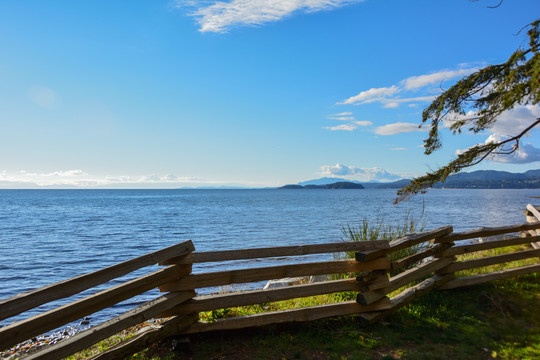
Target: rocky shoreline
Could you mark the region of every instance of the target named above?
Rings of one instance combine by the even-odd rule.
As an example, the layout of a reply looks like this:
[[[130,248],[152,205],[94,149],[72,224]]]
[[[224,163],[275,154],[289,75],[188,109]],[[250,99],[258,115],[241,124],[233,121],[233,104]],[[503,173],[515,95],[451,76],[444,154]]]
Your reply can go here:
[[[0,359],[5,360],[13,360],[21,358],[37,351],[47,346],[52,345],[69,338],[92,327],[89,317],[85,317],[80,323],[72,326],[68,326],[57,331],[35,337],[19,344],[7,350],[0,352]],[[122,332],[127,334],[138,331],[143,328],[156,324],[164,320],[162,319],[152,319],[145,322],[127,329]]]
[[[28,340],[0,353],[0,359],[13,360],[25,356],[46,346],[55,344],[60,341],[71,337],[80,332],[85,330],[89,327],[86,323],[82,325],[70,326],[58,331],[43,335],[38,336]]]

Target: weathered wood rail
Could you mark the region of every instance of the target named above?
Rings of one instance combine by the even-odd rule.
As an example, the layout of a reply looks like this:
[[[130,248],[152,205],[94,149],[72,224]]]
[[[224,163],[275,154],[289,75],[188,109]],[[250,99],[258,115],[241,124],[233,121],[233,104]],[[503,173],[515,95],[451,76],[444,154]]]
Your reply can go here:
[[[527,221],[527,222],[532,223],[539,221],[540,221],[540,206],[533,206],[529,203],[526,208],[525,214]],[[529,230],[529,234],[532,236],[540,236],[540,230],[536,229],[537,230]],[[536,249],[540,249],[540,241],[535,243],[530,244]]]
[[[540,257],[540,213],[537,208],[529,205],[526,214],[528,223],[494,228],[484,228],[455,234],[451,225],[417,234],[411,234],[389,241],[384,240],[203,252],[196,252],[190,240],[101,270],[34,290],[0,301],[0,320],[9,318],[54,300],[66,298],[144,267],[159,264],[161,269],[35,316],[0,328],[0,350],[5,350],[16,344],[59,327],[156,287],[164,294],[125,313],[67,339],[28,355],[26,359],[56,359],[65,357],[80,351],[123,330],[153,318],[166,318],[158,325],[148,326],[135,336],[94,357],[98,359],[119,359],[134,353],[161,339],[175,335],[234,329],[286,322],[303,321],[354,314],[367,323],[376,321],[400,308],[419,296],[434,289],[444,290],[458,288],[540,271],[540,264],[538,260],[531,264],[472,276],[460,276],[459,272],[513,261]],[[343,292],[356,293],[356,300],[346,301],[283,311],[273,311],[206,322],[199,319],[199,313],[217,310]],[[341,278],[333,280],[330,276],[324,281],[274,288],[203,295],[198,295],[195,290],[285,278],[304,278],[312,276],[340,274]],[[287,265],[256,267],[234,270],[192,273],[192,264],[257,259],[262,258],[291,258],[294,263]],[[523,244],[526,249],[500,255],[460,261],[457,257],[470,253]],[[355,259],[312,262],[299,261],[303,255],[343,253],[355,252]],[[408,257],[390,261],[392,253],[419,244],[425,245],[421,251]],[[516,235],[488,242],[459,244],[454,242],[505,234]]]

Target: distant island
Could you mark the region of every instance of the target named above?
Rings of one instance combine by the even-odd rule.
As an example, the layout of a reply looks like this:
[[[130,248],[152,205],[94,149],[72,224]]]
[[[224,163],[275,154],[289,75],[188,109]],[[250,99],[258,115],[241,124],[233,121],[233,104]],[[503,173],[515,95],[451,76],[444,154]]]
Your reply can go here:
[[[343,181],[335,182],[335,183],[319,185],[310,184],[306,185],[286,185],[277,189],[365,189],[364,186],[358,183]]]
[[[460,173],[449,177],[445,183],[436,184],[433,188],[472,189],[540,189],[540,169],[527,171],[523,173],[513,173],[504,171],[486,170],[482,170]],[[337,189],[345,187],[335,187],[336,184],[352,184],[347,186],[359,185],[366,189],[399,189],[409,184],[410,179],[402,179],[391,182],[381,182],[377,181],[365,182],[361,182],[338,178],[330,178],[329,177],[300,182],[295,185],[287,185],[281,188],[328,188]]]
[[[504,171],[486,170],[481,170],[470,172],[464,172],[449,177],[445,183],[435,185],[434,188],[462,189],[540,189],[540,169],[536,169],[527,171],[523,173],[513,173]],[[279,187],[253,188],[238,186],[224,186],[184,187],[179,189],[224,189],[228,190],[235,189],[399,189],[409,184],[412,179],[401,179],[394,181],[374,181],[365,182],[333,177],[325,177],[301,182],[300,182]]]

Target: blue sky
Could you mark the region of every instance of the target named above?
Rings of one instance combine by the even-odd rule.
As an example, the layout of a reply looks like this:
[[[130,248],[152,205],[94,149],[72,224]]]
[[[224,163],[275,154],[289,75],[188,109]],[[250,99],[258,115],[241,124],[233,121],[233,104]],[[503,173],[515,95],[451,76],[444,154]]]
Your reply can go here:
[[[483,65],[503,62],[526,38],[519,30],[540,15],[540,3],[536,0],[504,1],[500,7],[490,10],[498,1],[296,0],[160,1],[10,1],[0,1],[0,80],[0,188],[16,188],[47,186],[67,187],[166,188],[227,185],[276,186],[326,176],[343,177],[356,180],[390,180],[422,174],[451,160],[457,151],[485,141],[490,137],[508,135],[540,114],[539,107],[520,107],[505,115],[491,132],[453,136],[445,130],[443,149],[427,157],[421,148],[427,128],[418,129],[422,109],[444,88]],[[495,159],[473,168],[520,172],[540,167],[540,134],[537,129],[523,141],[522,152],[512,159]]]

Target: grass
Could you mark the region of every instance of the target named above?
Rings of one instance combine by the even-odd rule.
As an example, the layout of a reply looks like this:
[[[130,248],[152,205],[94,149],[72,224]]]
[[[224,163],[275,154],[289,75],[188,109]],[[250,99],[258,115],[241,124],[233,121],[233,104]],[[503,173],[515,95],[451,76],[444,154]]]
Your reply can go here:
[[[176,359],[414,359],[540,359],[540,314],[537,310],[540,291],[540,283],[538,274],[534,274],[482,286],[442,292],[434,291],[415,301],[379,323],[363,327],[355,316],[304,323],[271,326],[258,329],[191,336],[192,353],[169,354]],[[152,358],[152,349],[148,349],[146,359]]]
[[[458,276],[469,276],[487,272],[491,272],[513,268],[515,267],[529,265],[538,263],[538,258],[527,258],[529,259],[520,260],[498,264],[484,267],[461,271],[455,274]],[[517,246],[504,247],[473,253],[466,254],[458,256],[456,260],[462,261],[478,259],[485,257],[500,255],[532,249],[527,245],[515,245]]]
[[[423,232],[427,223],[422,219],[423,213],[418,217],[413,216],[407,212],[401,223],[389,224],[385,222],[383,218],[377,218],[375,222],[369,222],[365,217],[360,224],[356,226],[352,225],[348,225],[342,228],[342,241],[361,241],[384,240],[390,241],[407,234]],[[390,256],[392,261],[412,255],[426,248],[427,244],[419,244],[392,253]],[[346,252],[345,258],[355,258],[355,252]],[[345,257],[339,256],[336,258],[343,258]]]
[[[174,339],[168,339],[134,355],[130,359],[144,360],[155,359],[309,359],[475,359],[540,359],[540,313],[537,308],[540,301],[540,274],[536,273],[506,280],[496,281],[485,285],[446,291],[433,291],[419,298],[378,323],[364,326],[355,315],[304,323],[281,324],[246,330],[221,332],[190,336],[190,351],[179,351]],[[303,307],[354,299],[353,292],[312,297],[219,310],[200,314],[202,319],[211,322],[221,318]],[[493,266],[459,272],[456,276],[466,276],[539,262],[536,258]],[[458,256],[458,260],[468,260],[528,249],[528,246],[513,246]],[[81,359],[92,355],[108,347],[116,338],[102,342],[70,359]],[[128,331],[123,336],[130,336]]]

